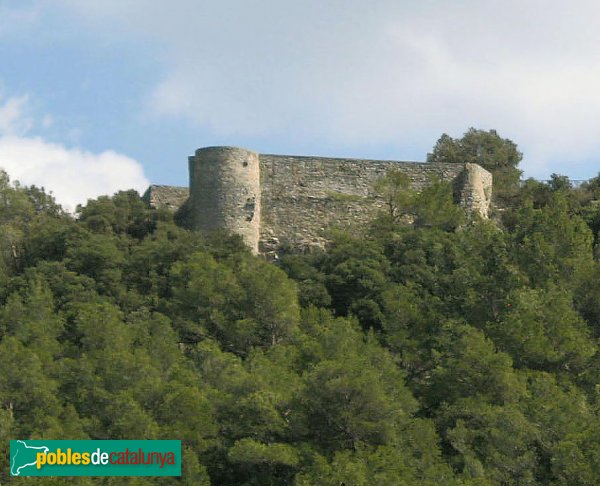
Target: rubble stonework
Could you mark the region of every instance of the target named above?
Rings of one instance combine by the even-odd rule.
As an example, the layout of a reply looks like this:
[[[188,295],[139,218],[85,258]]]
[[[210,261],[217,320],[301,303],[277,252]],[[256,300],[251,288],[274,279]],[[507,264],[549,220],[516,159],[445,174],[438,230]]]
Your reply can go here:
[[[181,187],[161,185],[150,185],[142,197],[147,202],[154,208],[161,208],[173,211],[175,211],[181,207],[189,197],[189,189],[186,187]]]
[[[457,201],[469,212],[487,218],[491,200],[492,178],[490,173],[476,164],[446,164],[261,154],[235,147],[209,147],[199,149],[189,158],[190,188],[186,211],[190,228],[205,231],[221,228],[240,234],[255,252],[273,252],[286,247],[299,249],[325,245],[327,231],[333,228],[345,229],[367,224],[385,203],[374,190],[375,182],[394,169],[407,175],[416,191],[423,189],[433,177],[452,182]],[[182,198],[167,202],[162,198],[161,205],[172,208],[184,204]],[[150,205],[156,206],[155,200],[149,198]]]

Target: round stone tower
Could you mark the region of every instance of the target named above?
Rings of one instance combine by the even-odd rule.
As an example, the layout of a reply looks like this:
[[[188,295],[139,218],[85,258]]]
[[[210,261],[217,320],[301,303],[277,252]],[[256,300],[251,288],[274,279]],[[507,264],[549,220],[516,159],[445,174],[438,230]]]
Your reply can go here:
[[[201,231],[209,231],[217,229],[225,229],[242,236],[247,245],[256,253],[258,248],[260,225],[260,175],[258,154],[248,150],[232,147],[208,147],[199,149],[189,159],[190,186],[189,209],[189,222],[192,228]]]

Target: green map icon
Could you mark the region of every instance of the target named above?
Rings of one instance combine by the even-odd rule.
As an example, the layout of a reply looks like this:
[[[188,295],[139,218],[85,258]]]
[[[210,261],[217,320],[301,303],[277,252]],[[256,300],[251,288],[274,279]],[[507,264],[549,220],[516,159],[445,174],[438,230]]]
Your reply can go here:
[[[45,446],[31,446],[26,443],[26,441],[20,440],[11,441],[10,446],[10,472],[12,476],[19,476],[25,468],[31,468],[35,469],[37,464],[37,454],[41,452],[48,452],[49,448]]]

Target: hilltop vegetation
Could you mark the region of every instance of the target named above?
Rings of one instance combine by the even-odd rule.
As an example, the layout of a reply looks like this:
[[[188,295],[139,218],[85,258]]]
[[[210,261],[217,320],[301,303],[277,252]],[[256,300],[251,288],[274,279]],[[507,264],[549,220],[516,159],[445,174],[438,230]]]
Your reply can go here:
[[[522,172],[517,166],[524,156],[512,140],[504,139],[494,129],[487,131],[471,127],[461,138],[455,139],[444,133],[434,145],[432,153],[428,154],[427,161],[434,163],[476,163],[493,174],[494,184],[494,199],[499,203],[504,205],[510,202],[517,192],[519,182]]]
[[[0,179],[0,481],[8,484],[8,438],[83,439],[183,439],[184,472],[182,479],[47,479],[44,484],[96,484],[341,485],[505,485],[512,484],[597,485],[600,481],[599,393],[600,273],[598,250],[600,178],[575,191],[566,178],[555,176],[548,185],[531,181],[511,195],[513,205],[494,220],[470,223],[452,202],[450,187],[434,183],[427,196],[403,193],[363,234],[334,234],[327,252],[283,256],[277,265],[251,255],[235,235],[202,236],[175,226],[169,213],[148,209],[133,190],[87,202],[73,219],[39,188],[12,186],[5,176]],[[402,212],[414,214],[414,224],[404,223]]]

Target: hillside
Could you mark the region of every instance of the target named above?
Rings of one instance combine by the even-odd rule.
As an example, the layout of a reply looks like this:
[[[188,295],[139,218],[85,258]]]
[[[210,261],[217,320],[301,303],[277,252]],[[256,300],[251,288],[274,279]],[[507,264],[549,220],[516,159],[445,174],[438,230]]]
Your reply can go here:
[[[600,178],[574,190],[565,177],[555,176],[548,184],[530,181],[510,196],[510,203],[490,221],[470,220],[452,201],[451,187],[440,182],[419,193],[406,193],[372,220],[366,232],[332,232],[327,250],[304,254],[284,253],[276,265],[250,253],[239,237],[220,233],[206,236],[177,227],[170,212],[150,208],[133,190],[89,201],[74,217],[65,213],[42,189],[11,184],[3,174],[0,187],[0,484],[17,484],[8,474],[8,439],[182,439],[184,446],[182,479],[55,478],[39,484],[345,485],[505,485],[509,484],[594,485],[600,483],[600,454],[598,384],[600,380],[600,270],[598,245]]]

